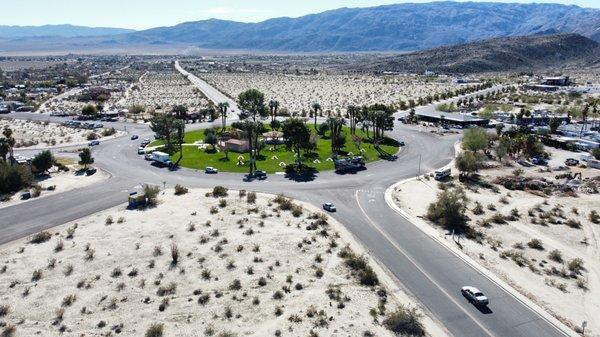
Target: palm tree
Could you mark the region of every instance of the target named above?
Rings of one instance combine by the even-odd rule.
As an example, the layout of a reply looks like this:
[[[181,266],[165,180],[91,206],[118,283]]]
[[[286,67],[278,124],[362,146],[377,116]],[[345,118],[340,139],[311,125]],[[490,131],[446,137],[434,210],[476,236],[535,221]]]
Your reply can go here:
[[[224,132],[226,129],[226,125],[227,113],[229,106],[230,106],[228,102],[222,102],[218,104],[218,107],[219,111],[222,121],[222,126]]]
[[[331,134],[331,144],[332,154],[334,155],[340,151],[344,144],[343,144],[345,140],[342,135],[342,128],[345,124],[345,120],[339,117],[330,117],[327,119],[327,123],[329,126]]]
[[[348,116],[350,123],[350,132],[353,136],[354,135],[356,131],[356,123],[357,115],[359,112],[359,108],[353,105],[349,105],[347,109]]]
[[[7,126],[5,126],[3,131],[2,134],[4,135],[5,139],[6,146],[8,146],[8,151],[10,155],[9,158],[13,157],[14,155],[14,147],[16,143],[16,142],[15,138],[11,135],[13,135],[13,131]]]
[[[317,117],[318,111],[322,111],[322,108],[320,104],[316,102],[312,104],[312,108],[314,112],[314,127],[316,131],[317,129]]]
[[[580,133],[580,139],[583,135],[583,131],[584,132],[586,128],[586,124],[590,106],[589,103],[585,105],[585,106],[581,112],[582,120],[582,127]]]
[[[269,103],[270,112],[271,116],[271,122],[272,122],[276,119],[277,113],[279,106],[279,102],[275,100],[271,100]]]

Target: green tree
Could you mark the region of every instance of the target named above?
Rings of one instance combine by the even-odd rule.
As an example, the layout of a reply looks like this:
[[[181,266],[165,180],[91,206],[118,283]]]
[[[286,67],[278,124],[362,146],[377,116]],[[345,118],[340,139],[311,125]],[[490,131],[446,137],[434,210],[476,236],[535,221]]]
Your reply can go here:
[[[12,129],[8,126],[5,126],[3,130],[2,135],[4,136],[0,141],[0,155],[2,155],[3,159],[6,160],[6,154],[10,154],[10,157],[13,157],[14,153],[14,147],[16,143],[16,141],[14,137],[13,138],[13,133]],[[5,152],[4,152],[6,149],[6,153]]]
[[[456,164],[457,168],[460,172],[461,175],[468,178],[474,173],[476,173],[482,166],[483,162],[483,158],[481,154],[467,150],[462,152],[457,155],[456,160]]]
[[[549,122],[550,133],[555,134],[557,131],[561,123],[559,119],[557,118],[551,118]]]
[[[172,144],[174,136],[177,130],[178,123],[172,115],[162,114],[157,115],[150,119],[150,127],[152,131],[156,134],[157,138],[165,140],[166,144],[166,148],[168,152],[173,151],[173,146]]]
[[[87,104],[89,105],[84,106],[81,111],[82,115],[87,116],[94,116],[98,114],[98,110],[96,106],[91,104]]]
[[[84,169],[87,169],[87,166],[90,165],[94,163],[94,159],[92,156],[91,150],[88,148],[83,148],[79,154],[80,159],[78,163],[84,166]]]
[[[596,148],[592,150],[592,154],[595,159],[600,160],[600,148]]]
[[[314,102],[311,106],[314,114],[314,129],[317,130],[317,120],[318,112],[323,110],[322,109],[321,105],[317,102]]]
[[[33,166],[38,172],[45,173],[52,167],[54,162],[54,158],[52,154],[48,149],[37,154],[32,160],[32,164]]]
[[[186,106],[182,105],[174,105],[171,110],[174,115],[177,119],[181,119],[183,120],[187,119],[188,109]]]
[[[320,136],[325,136],[326,133],[330,130],[330,126],[329,123],[323,123],[318,126],[318,132]]]
[[[264,117],[269,113],[266,107],[264,102],[265,98],[263,93],[255,89],[250,89],[246,91],[239,94],[238,98],[238,102],[240,107],[242,111],[252,116],[254,122],[256,120],[257,116]]]
[[[280,129],[281,127],[281,122],[279,120],[275,119],[271,121],[270,125],[272,129],[272,130],[276,131]]]
[[[296,156],[296,163],[297,167],[302,167],[301,153],[301,149],[306,148],[310,140],[310,131],[304,122],[304,121],[298,118],[289,118],[282,123],[282,127],[283,135],[287,148],[293,150]]]
[[[329,117],[326,122],[329,126],[330,131],[331,135],[331,150],[333,155],[337,154],[343,147],[345,142],[345,137],[342,136],[342,129],[345,124],[345,120],[339,117]]]
[[[271,118],[271,122],[275,121],[277,116],[277,114],[279,107],[279,102],[275,100],[271,100],[269,103],[269,106]]]
[[[215,130],[213,129],[206,129],[204,132],[204,142],[212,146],[214,152],[215,149],[216,151],[216,145],[218,141],[218,138]]]
[[[426,215],[428,219],[438,225],[450,230],[455,230],[459,232],[463,232],[468,228],[467,225],[468,218],[465,214],[468,199],[463,189],[459,187],[448,188],[438,193],[436,200],[428,206],[427,213]]]
[[[351,135],[355,135],[356,131],[356,127],[357,117],[359,113],[359,108],[353,105],[351,105],[347,107],[348,118],[350,123],[350,133]]]
[[[249,175],[252,176],[255,169],[257,169],[256,160],[256,156],[257,154],[255,150],[258,144],[258,138],[260,134],[264,129],[264,125],[260,122],[246,120],[242,121],[233,123],[233,127],[243,131],[244,137],[248,140],[249,144],[250,163],[249,164]]]
[[[20,165],[11,166],[6,161],[0,161],[0,193],[11,193],[16,192],[24,188],[31,186],[34,180],[30,168]]]
[[[487,148],[488,144],[488,137],[485,130],[482,128],[476,127],[478,128],[472,128],[465,131],[462,142],[462,149],[469,150],[475,152],[481,151]]]
[[[226,126],[227,114],[229,107],[230,106],[228,102],[222,102],[218,104],[218,109],[221,117],[222,123],[222,128],[224,132],[226,130]]]

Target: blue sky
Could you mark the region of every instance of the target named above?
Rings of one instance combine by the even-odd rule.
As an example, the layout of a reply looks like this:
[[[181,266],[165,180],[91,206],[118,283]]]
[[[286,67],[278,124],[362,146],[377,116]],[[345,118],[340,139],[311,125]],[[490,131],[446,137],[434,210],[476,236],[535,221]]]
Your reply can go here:
[[[138,29],[172,25],[187,21],[193,21],[211,18],[216,18],[248,22],[256,22],[275,17],[286,16],[295,17],[341,7],[362,7],[407,2],[400,0],[258,0],[251,1],[247,0],[93,0],[3,0],[1,5],[0,25],[15,25],[72,24],[90,26],[120,27]],[[547,2],[600,8],[600,0],[539,0],[535,2]],[[532,2],[520,0],[498,0],[504,2]],[[427,2],[419,0],[413,0],[409,2]]]

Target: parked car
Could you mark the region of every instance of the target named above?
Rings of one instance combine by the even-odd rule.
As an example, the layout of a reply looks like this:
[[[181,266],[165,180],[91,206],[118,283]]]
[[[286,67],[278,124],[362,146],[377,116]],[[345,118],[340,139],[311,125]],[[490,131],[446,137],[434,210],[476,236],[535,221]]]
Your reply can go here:
[[[90,176],[96,173],[97,171],[97,169],[95,168],[90,168],[86,170],[85,174],[88,176]]]
[[[96,140],[93,140],[89,142],[88,145],[89,146],[95,146],[100,145],[100,141]]]
[[[214,174],[218,173],[218,169],[209,166],[205,168],[205,173],[208,174]]]
[[[489,299],[478,289],[474,287],[470,286],[465,286],[461,288],[461,292],[463,295],[465,297],[472,303],[478,306],[485,306],[489,304]]]
[[[137,135],[132,135],[131,138],[131,140],[136,140],[140,137]]]
[[[144,159],[148,161],[152,161],[153,159],[152,153],[146,153],[144,157]]]
[[[336,208],[334,204],[328,202],[323,204],[323,209],[329,212],[336,212],[337,209]]]
[[[539,157],[533,157],[532,159],[531,157],[531,162],[535,165],[547,165],[547,161],[543,158]]]
[[[401,140],[397,143],[399,143],[399,146],[405,146],[405,141],[403,140]]]
[[[137,153],[141,155],[142,154],[146,154],[146,151],[144,147],[139,147]]]
[[[565,165],[570,166],[575,166],[579,164],[579,160],[573,158],[569,158],[565,160]]]

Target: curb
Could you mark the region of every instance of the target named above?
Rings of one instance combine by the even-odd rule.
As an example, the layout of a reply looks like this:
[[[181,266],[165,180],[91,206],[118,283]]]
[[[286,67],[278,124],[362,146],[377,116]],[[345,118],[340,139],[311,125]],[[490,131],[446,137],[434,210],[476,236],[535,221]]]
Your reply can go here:
[[[400,208],[393,200],[392,193],[397,187],[407,182],[417,180],[420,176],[403,180],[392,185],[385,192],[385,199],[388,206],[424,233],[446,249],[507,293],[536,314],[545,321],[551,325],[557,330],[566,336],[573,337],[580,337],[580,335],[550,314],[540,306],[519,292],[492,272],[478,263],[466,254],[453,246],[447,241],[440,239],[439,234],[436,230],[428,226],[426,227],[418,225],[418,220]],[[453,167],[454,160],[448,164],[442,168]]]

